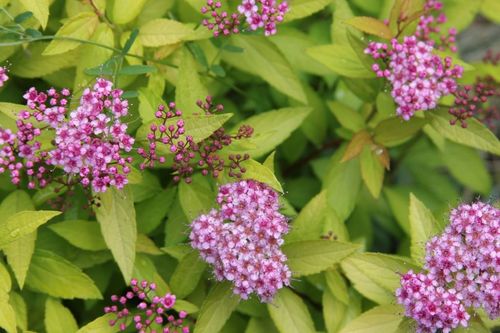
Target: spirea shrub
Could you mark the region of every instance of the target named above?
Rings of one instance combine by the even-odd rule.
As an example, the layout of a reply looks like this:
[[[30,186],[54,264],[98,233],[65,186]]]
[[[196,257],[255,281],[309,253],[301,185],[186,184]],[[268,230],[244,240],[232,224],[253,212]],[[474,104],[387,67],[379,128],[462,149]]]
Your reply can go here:
[[[202,0],[0,0],[0,331],[51,333],[224,333],[235,332],[258,333],[435,333],[486,332],[498,330],[500,307],[498,166],[499,138],[500,54],[494,46],[500,20],[497,0],[333,0]]]

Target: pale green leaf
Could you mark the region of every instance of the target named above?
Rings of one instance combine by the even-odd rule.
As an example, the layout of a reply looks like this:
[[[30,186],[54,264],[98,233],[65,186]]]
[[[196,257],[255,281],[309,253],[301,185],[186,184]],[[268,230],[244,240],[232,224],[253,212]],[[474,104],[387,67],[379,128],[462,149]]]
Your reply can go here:
[[[106,314],[96,319],[84,326],[79,329],[76,333],[116,333],[120,331],[118,325],[112,326],[109,325],[109,321],[116,318],[116,314]]]
[[[359,246],[355,244],[326,240],[311,240],[309,241],[299,241],[284,245],[282,249],[288,259],[287,263],[294,277],[315,274],[332,267],[359,249]]]
[[[49,16],[49,12],[50,0],[19,0],[25,9],[32,12],[34,17],[39,21],[43,29],[46,28]]]
[[[32,258],[31,263],[26,280],[26,284],[33,289],[47,294],[54,297],[69,299],[77,298],[88,299],[101,299],[102,295],[92,280],[75,265],[63,258],[49,251],[45,250],[37,249]]]
[[[392,32],[389,27],[379,20],[372,17],[358,16],[359,17],[354,17],[346,21],[345,23],[350,25],[359,30],[366,33],[380,37],[384,39],[392,39]]]
[[[139,95],[139,113],[143,122],[147,122],[155,119],[155,114],[157,111],[159,105],[165,105],[165,103],[160,96],[155,93],[149,88],[142,87],[138,89]]]
[[[411,247],[411,257],[417,262],[421,264],[425,263],[425,245],[428,240],[439,232],[440,227],[436,219],[430,210],[412,193],[410,195],[409,221],[410,223]]]
[[[264,165],[252,159],[249,159],[242,163],[242,166],[247,170],[242,175],[242,179],[252,179],[266,184],[270,186],[274,189],[282,193],[283,193],[283,189],[280,183],[276,177],[273,171]]]
[[[5,329],[7,333],[17,333],[16,324],[16,315],[13,308],[12,307],[9,303],[7,299],[1,298],[0,299],[0,327]]]
[[[143,45],[147,47],[157,47],[159,46],[175,44],[183,40],[193,33],[193,29],[186,25],[180,22],[163,18],[155,19],[148,22],[141,27],[139,37]]]
[[[333,101],[328,103],[329,108],[333,114],[344,128],[348,129],[354,132],[357,132],[364,128],[365,128],[365,121],[360,113],[352,109],[337,101]]]
[[[380,194],[382,188],[384,177],[384,168],[376,154],[376,150],[373,150],[371,146],[366,145],[363,150],[360,156],[361,175],[368,189],[374,198],[378,198]]]
[[[88,40],[92,35],[99,22],[99,20],[96,14],[91,12],[83,12],[67,20],[61,28],[57,31],[56,36],[57,38],[51,41],[51,42],[43,52],[42,55],[46,56],[51,55],[61,54],[76,48],[81,44],[81,42],[67,39],[75,39]]]
[[[97,219],[101,226],[101,232],[108,247],[111,251],[121,271],[125,281],[131,280],[135,257],[135,251],[137,235],[136,221],[136,217],[132,192],[129,187],[125,187],[122,191],[112,188],[109,189],[105,192],[99,194],[100,206],[95,210]]]
[[[26,333],[28,326],[28,311],[26,303],[22,296],[18,293],[12,291],[9,298],[9,302],[13,309],[15,314],[17,325],[24,333]]]
[[[272,304],[268,304],[268,309],[275,325],[281,333],[315,333],[316,331],[310,314],[303,300],[288,288],[282,288],[277,294],[274,299]]]
[[[99,223],[79,220],[67,220],[65,221],[50,225],[49,228],[61,237],[68,241],[71,244],[82,249],[92,251],[98,251],[107,249],[107,247],[103,237],[101,234]]]
[[[205,101],[205,98],[209,95],[207,90],[203,85],[200,79],[200,76],[197,71],[197,66],[190,52],[186,49],[184,49],[183,56],[179,68],[179,77],[177,81],[175,98],[176,102],[176,107],[182,111],[184,115],[204,114],[204,111],[197,106],[197,100]]]
[[[482,1],[481,10],[481,14],[485,16],[492,21],[496,23],[500,23],[500,3],[496,0],[484,0]]]
[[[335,298],[347,305],[349,304],[349,294],[347,289],[347,285],[344,279],[340,273],[338,269],[330,269],[325,272],[325,279],[329,290]]]
[[[367,68],[361,61],[352,48],[348,45],[332,44],[317,46],[307,49],[306,51],[310,56],[330,69],[334,72],[340,75],[352,78],[370,78],[374,77],[374,73]]]
[[[23,211],[15,214],[4,220],[0,221],[0,247],[3,247],[19,239],[20,238],[33,232],[40,226],[61,213],[56,211]]]
[[[406,121],[399,117],[391,117],[379,123],[374,130],[374,140],[378,143],[386,147],[390,147],[402,144],[413,137],[427,122],[425,119],[413,117],[411,120]]]
[[[178,298],[184,298],[193,292],[197,285],[205,269],[206,265],[204,261],[200,257],[198,251],[193,251],[182,258],[176,268],[170,280],[170,285],[173,291]]]
[[[347,31],[348,25],[344,22],[346,21],[354,16],[352,11],[347,0],[337,0],[333,2],[334,6],[333,21],[330,29],[331,37],[333,43],[337,44],[350,45],[347,35]],[[354,32],[359,36],[363,35],[360,32],[356,31]]]
[[[235,309],[239,302],[239,297],[233,294],[231,287],[228,283],[217,283],[212,289],[202,304],[194,330],[194,333],[218,333],[229,318],[231,314]]]
[[[286,13],[285,18],[285,22],[291,21],[297,19],[303,18],[311,15],[321,10],[329,4],[332,0],[289,0],[290,11]]]
[[[54,299],[49,297],[45,303],[45,318],[44,318],[46,333],[75,333],[78,329],[76,321],[69,309],[63,306],[60,301]]]
[[[114,5],[112,9],[112,14],[113,22],[117,24],[125,24],[130,22],[140,14],[143,7],[147,0],[118,0],[114,1]]]
[[[397,305],[383,305],[374,308],[364,313],[346,325],[339,333],[378,333],[382,332],[387,333],[394,333],[403,319],[403,309]]]
[[[156,245],[152,239],[151,239],[147,236],[143,234],[139,233],[137,236],[136,248],[136,252],[138,253],[142,253],[152,255],[162,255],[163,253]]]
[[[268,318],[263,317],[265,318],[252,317],[249,321],[246,329],[244,333],[278,333],[278,332],[275,326],[272,321]]]

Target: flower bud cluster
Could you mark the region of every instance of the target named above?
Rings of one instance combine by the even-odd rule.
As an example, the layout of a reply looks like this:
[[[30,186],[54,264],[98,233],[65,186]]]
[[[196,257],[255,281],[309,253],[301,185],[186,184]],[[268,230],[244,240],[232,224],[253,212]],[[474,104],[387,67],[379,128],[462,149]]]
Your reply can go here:
[[[420,17],[416,30],[415,35],[419,40],[427,42],[434,46],[436,48],[442,51],[449,49],[453,52],[457,52],[456,41],[457,30],[453,28],[448,29],[447,33],[442,34],[440,25],[444,24],[447,20],[446,16],[443,12],[443,2],[436,0],[427,0],[424,6],[424,10],[425,14]]]
[[[1,88],[4,84],[9,78],[7,74],[8,71],[7,71],[6,67],[1,67],[0,65],[0,86]]]

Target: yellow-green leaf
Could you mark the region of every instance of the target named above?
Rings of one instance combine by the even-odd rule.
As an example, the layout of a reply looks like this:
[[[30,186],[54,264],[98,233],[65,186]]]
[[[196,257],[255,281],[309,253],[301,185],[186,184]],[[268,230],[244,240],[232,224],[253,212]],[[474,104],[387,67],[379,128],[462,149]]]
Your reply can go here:
[[[270,186],[279,192],[283,193],[283,189],[280,183],[276,177],[273,171],[266,166],[252,159],[250,159],[242,163],[242,166],[247,170],[243,173],[242,178],[245,179],[252,179],[266,184]]]
[[[0,327],[5,329],[7,333],[17,333],[16,324],[16,315],[13,308],[12,307],[8,302],[8,298],[6,299],[0,297]]]
[[[272,304],[268,304],[268,309],[275,325],[278,329],[280,333],[314,333],[316,332],[312,318],[307,307],[301,298],[288,288],[283,288],[278,292],[273,301]]]
[[[176,296],[180,298],[184,298],[193,292],[197,285],[205,269],[206,265],[204,261],[200,257],[198,251],[193,251],[182,258],[176,268],[170,280],[170,285],[172,289]]]
[[[378,198],[380,194],[382,188],[384,177],[384,168],[380,161],[377,155],[377,149],[374,150],[371,146],[366,145],[360,155],[361,175],[368,189],[374,198]]]
[[[329,4],[332,0],[292,0],[288,1],[290,9],[286,14],[284,20],[286,22],[306,17],[311,15],[321,10]]]
[[[76,321],[69,309],[62,305],[60,301],[54,299],[49,297],[45,303],[45,319],[44,319],[46,331],[48,333],[75,333],[78,329]]]
[[[40,226],[61,213],[56,211],[22,211],[11,216],[5,220],[0,221],[0,247],[3,247],[34,231]]]
[[[76,333],[116,333],[120,331],[119,325],[110,326],[109,321],[116,318],[116,314],[106,314],[101,316],[84,326],[79,329]]]
[[[143,25],[140,29],[139,37],[143,45],[147,47],[154,47],[173,44],[177,43],[183,40],[193,32],[192,28],[180,22],[163,18],[152,20]]]
[[[191,115],[203,113],[203,112],[197,105],[197,101],[200,100],[204,101],[208,94],[208,91],[202,83],[199,75],[197,71],[197,65],[190,52],[186,49],[183,50],[183,56],[179,68],[179,72],[176,87],[176,106],[182,111],[184,115]]]
[[[410,196],[409,223],[410,221],[411,248],[411,257],[417,262],[421,264],[425,263],[425,244],[430,238],[438,233],[441,227],[432,213],[412,192]]]
[[[374,308],[364,313],[346,325],[339,333],[378,333],[382,332],[391,333],[396,331],[400,323],[403,319],[403,314],[404,312],[401,306],[397,305],[383,305]]]
[[[50,0],[19,0],[25,9],[31,11],[33,15],[40,23],[43,29],[46,28],[49,16],[49,12]]]
[[[114,0],[114,5],[112,10],[112,14],[113,22],[119,24],[125,24],[130,22],[140,14],[143,7],[147,0]]]
[[[361,61],[352,48],[348,45],[332,44],[317,46],[307,49],[306,51],[312,58],[326,66],[334,72],[340,75],[353,78],[372,78],[375,76],[373,72],[368,69]]]
[[[107,249],[106,244],[101,234],[100,228],[98,223],[94,222],[79,220],[68,220],[61,222],[49,225],[49,228],[61,237],[67,240],[71,244],[79,248],[90,251],[98,251]]]
[[[386,39],[390,39],[393,37],[392,32],[389,27],[379,20],[372,17],[367,17],[362,16],[358,17],[354,17],[346,21],[346,23],[354,27],[359,30],[369,34],[374,35]]]

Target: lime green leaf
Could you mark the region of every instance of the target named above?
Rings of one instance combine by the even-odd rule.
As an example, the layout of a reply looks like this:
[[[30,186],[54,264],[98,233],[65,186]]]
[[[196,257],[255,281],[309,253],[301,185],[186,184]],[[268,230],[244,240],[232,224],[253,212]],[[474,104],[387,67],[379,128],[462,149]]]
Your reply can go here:
[[[306,50],[307,53],[316,60],[340,75],[353,78],[370,78],[374,77],[374,73],[367,68],[361,61],[353,49],[349,45],[332,44],[328,45],[315,46]]]
[[[380,144],[387,147],[391,147],[399,145],[405,142],[414,136],[427,122],[425,119],[413,117],[410,121],[405,121],[399,117],[391,117],[379,123],[374,130],[374,140]]]
[[[149,88],[142,87],[138,89],[139,95],[139,113],[144,123],[155,119],[155,114],[157,111],[159,105],[165,105],[166,103],[162,100],[161,96],[160,96],[155,93]]]
[[[206,213],[215,205],[215,196],[209,185],[208,181],[200,176],[190,184],[188,184],[183,181],[179,184],[179,198],[182,209],[190,222],[201,214]]]
[[[24,333],[26,333],[28,326],[28,311],[26,303],[22,296],[18,293],[12,291],[9,298],[9,302],[13,309],[15,314],[17,325]]]
[[[67,308],[62,305],[60,301],[54,299],[49,297],[46,301],[45,306],[45,320],[44,318],[46,333],[75,333],[78,329],[76,321],[71,312]]]
[[[332,267],[336,263],[338,263],[359,249],[359,246],[355,244],[326,240],[313,240],[309,241],[302,241],[290,243],[283,246],[282,249],[288,259],[287,263],[294,277],[315,274]]]
[[[330,269],[325,272],[325,279],[329,290],[336,299],[347,305],[349,304],[349,295],[346,282],[340,273],[338,269]]]
[[[200,258],[198,253],[199,252],[195,251],[190,253],[183,257],[180,261],[173,274],[170,280],[170,285],[172,289],[176,296],[180,298],[184,298],[193,292],[197,285],[205,269],[206,265],[204,261]]]
[[[276,328],[272,321],[268,318],[263,318],[251,317],[251,318],[248,323],[248,325],[244,333],[278,333],[277,329]]]
[[[478,152],[471,148],[448,141],[446,141],[442,153],[443,159],[451,174],[460,182],[471,189],[484,195],[489,195],[492,187],[492,179],[483,159],[481,157]],[[461,161],[458,164],[457,161]]]
[[[303,300],[288,288],[282,288],[277,294],[274,299],[272,304],[268,304],[268,309],[275,325],[281,333],[315,333],[316,331],[310,314]]]
[[[98,318],[84,326],[79,329],[76,333],[115,333],[119,332],[119,325],[111,326],[109,325],[109,321],[116,318],[116,314],[106,314]]]
[[[5,298],[3,296],[8,294],[11,289],[12,283],[12,279],[11,281],[10,275],[7,269],[4,265],[2,261],[0,261],[0,298]]]
[[[125,281],[129,281],[131,278],[135,257],[135,251],[137,235],[136,222],[136,217],[132,192],[129,187],[126,187],[120,191],[113,188],[108,189],[105,193],[99,193],[100,205],[95,211],[97,219],[101,226],[101,232],[108,247],[111,251],[121,271]]]
[[[468,128],[462,128],[459,124],[452,126],[449,122],[449,116],[446,110],[437,110],[426,113],[426,118],[428,118],[432,127],[449,140],[468,146],[493,153],[493,154],[500,155],[500,141],[495,135],[475,118],[471,118],[467,120]]]
[[[425,263],[425,245],[428,240],[440,231],[441,227],[430,210],[412,193],[410,195],[410,204],[409,217],[411,241],[411,257],[417,262],[421,264]]]
[[[348,279],[352,282],[355,289],[359,291],[362,295],[375,302],[381,304],[389,304],[394,301],[394,293],[400,284],[400,275],[411,269],[418,270],[419,268],[411,263],[411,259],[396,256],[377,253],[358,253],[348,257],[341,262],[341,266]]]
[[[79,220],[68,220],[66,221],[50,225],[49,228],[61,237],[67,240],[71,244],[77,247],[85,250],[94,251],[106,250],[107,248],[105,241],[101,234],[100,228],[98,223]]]
[[[138,231],[143,233],[148,234],[157,228],[162,222],[169,211],[174,201],[175,196],[177,192],[175,187],[169,187],[169,188],[160,192],[153,197],[139,203],[136,207]]]
[[[344,128],[348,129],[354,132],[357,132],[365,127],[365,123],[362,115],[358,112],[352,109],[337,101],[333,101],[328,103],[329,108],[333,114]]]
[[[364,313],[346,325],[339,333],[366,333],[395,332],[403,318],[402,314],[404,309],[397,305],[383,305],[374,308]]]
[[[143,25],[140,29],[139,37],[143,45],[147,47],[154,47],[174,44],[183,40],[193,32],[193,29],[177,21],[163,18],[159,18],[150,21]]]
[[[322,303],[322,307],[323,313],[326,329],[328,333],[337,333],[345,325],[344,321],[346,321],[346,314],[348,305],[342,302],[336,297],[332,293],[331,291],[327,289],[323,292]]]
[[[496,0],[484,0],[482,1],[481,10],[481,14],[488,18],[490,20],[496,23],[500,23],[500,3]]]
[[[8,299],[0,298],[0,327],[5,329],[8,333],[17,333],[16,324],[16,315],[11,305],[9,304]]]
[[[49,251],[45,250],[37,249],[33,256],[26,280],[26,282],[29,287],[54,297],[69,299],[77,298],[88,299],[101,299],[102,295],[92,280],[77,267],[65,259]]]
[[[377,150],[373,150],[370,146],[366,145],[364,148],[360,156],[361,171],[361,175],[368,189],[374,198],[378,198],[380,194],[382,188],[384,177],[384,168],[380,161],[377,155]]]
[[[243,121],[233,128],[237,129],[242,125],[250,125],[254,130],[253,138],[247,139],[250,143],[254,144],[256,148],[245,151],[249,153],[253,158],[257,158],[270,152],[287,138],[288,138],[293,131],[299,127],[304,120],[310,113],[313,109],[305,107],[298,107],[294,108],[284,108],[259,114]],[[275,124],[281,124],[278,131]],[[240,150],[234,153],[242,153]]]
[[[384,39],[392,39],[392,32],[389,27],[379,20],[372,17],[354,17],[346,21],[346,24],[348,24],[363,32],[380,37]]]
[[[446,14],[447,19],[445,23],[440,27],[441,31],[447,31],[451,28],[455,28],[459,31],[461,31],[470,25],[476,16],[480,8],[482,1],[474,1],[452,0],[447,0],[444,7],[443,5],[444,14]]]
[[[239,298],[233,294],[231,287],[228,283],[219,283],[212,288],[202,305],[200,310],[194,331],[194,333],[218,333],[229,318],[231,314],[235,309],[239,302]]]
[[[3,247],[34,231],[40,226],[61,213],[56,211],[22,211],[11,216],[5,220],[0,221],[0,247]]]
[[[285,22],[291,21],[297,19],[303,18],[311,15],[321,10],[328,5],[332,1],[328,0],[290,0],[289,3],[290,8],[289,12],[285,16]]]
[[[231,37],[232,45],[245,49],[243,53],[236,53],[226,52],[222,55],[223,60],[242,70],[259,76],[268,83],[282,93],[298,101],[306,103],[307,99],[302,87],[301,83],[288,62],[272,43],[263,36],[251,36],[240,35]]]
[[[56,37],[60,37],[60,39],[54,39],[42,53],[43,56],[61,54],[74,49],[80,45],[80,42],[72,40],[65,40],[64,38],[88,40],[92,35],[99,22],[98,16],[91,12],[83,12],[67,20],[64,25],[60,28],[56,34]]]
[[[280,183],[276,177],[273,171],[264,165],[252,159],[249,159],[242,163],[243,167],[247,170],[243,173],[242,178],[245,179],[252,179],[266,184],[270,186],[279,192],[283,193],[283,189]]]
[[[161,250],[157,247],[153,240],[151,239],[147,236],[143,234],[138,234],[137,237],[136,248],[136,252],[138,253],[142,253],[152,255],[161,255],[163,254]]]
[[[179,72],[176,87],[176,107],[182,111],[184,115],[191,115],[204,113],[197,105],[197,101],[200,100],[204,101],[208,95],[208,91],[203,85],[198,74],[196,64],[190,52],[185,48],[179,68]]]
[[[333,43],[338,44],[349,45],[347,34],[347,29],[348,27],[345,22],[346,21],[354,16],[352,11],[347,0],[336,0],[334,3],[334,15],[333,20],[330,31],[331,33]],[[360,32],[356,31],[354,32],[359,36],[363,35]]]
[[[121,24],[125,24],[130,22],[140,14],[143,7],[147,0],[120,0],[118,1],[114,1],[114,5],[112,11],[112,18],[114,23]]]
[[[174,309],[179,312],[183,310],[187,312],[189,314],[193,314],[198,312],[199,310],[199,308],[195,305],[191,303],[184,300],[177,299],[173,308]]]
[[[31,11],[36,19],[39,21],[43,29],[46,28],[49,16],[49,12],[50,0],[19,0],[25,9]]]

